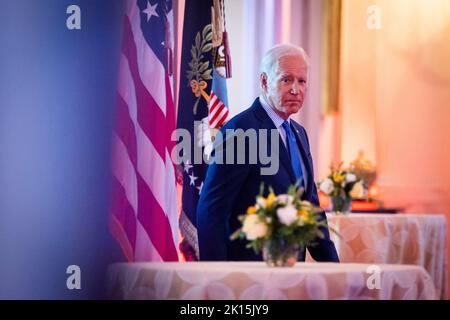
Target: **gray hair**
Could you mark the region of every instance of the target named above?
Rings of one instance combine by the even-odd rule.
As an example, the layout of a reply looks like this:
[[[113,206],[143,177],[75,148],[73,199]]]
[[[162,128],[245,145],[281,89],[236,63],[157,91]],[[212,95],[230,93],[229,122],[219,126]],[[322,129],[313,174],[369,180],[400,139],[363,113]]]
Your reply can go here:
[[[272,75],[278,65],[279,61],[282,57],[289,56],[299,56],[303,58],[307,66],[309,67],[308,57],[306,53],[303,48],[290,44],[280,44],[273,47],[266,52],[262,59],[260,66],[260,70],[261,74],[264,73],[268,75]]]

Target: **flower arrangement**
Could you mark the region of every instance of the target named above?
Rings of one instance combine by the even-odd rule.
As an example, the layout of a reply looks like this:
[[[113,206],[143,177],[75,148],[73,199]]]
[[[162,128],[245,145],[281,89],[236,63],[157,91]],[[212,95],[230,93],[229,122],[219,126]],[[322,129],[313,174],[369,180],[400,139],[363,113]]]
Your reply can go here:
[[[345,214],[349,213],[351,209],[351,204],[352,198],[358,198],[363,189],[362,182],[353,171],[342,169],[342,161],[337,168],[330,167],[330,172],[326,179],[318,183],[318,187],[321,192],[331,197],[331,203],[332,211]]]
[[[364,157],[364,152],[359,150],[358,156],[350,165],[352,170],[356,176],[360,179],[362,189],[359,194],[355,192],[353,199],[361,199],[368,198],[368,192],[369,188],[373,185],[376,179],[377,175],[376,169],[374,165],[370,161]]]
[[[320,219],[320,213],[322,209],[316,207],[309,202],[300,200],[304,189],[296,190],[296,186],[290,186],[288,190],[287,194],[276,195],[270,187],[268,197],[263,197],[264,186],[261,185],[260,192],[256,199],[256,204],[248,208],[246,214],[239,216],[239,220],[243,223],[242,227],[232,234],[231,239],[244,238],[249,240],[247,247],[252,249],[257,253],[263,251],[263,259],[271,266],[290,266],[294,265],[298,258],[299,250],[303,250],[306,246],[314,243],[317,237],[323,237],[324,236],[319,228],[322,226],[327,226],[325,221]]]

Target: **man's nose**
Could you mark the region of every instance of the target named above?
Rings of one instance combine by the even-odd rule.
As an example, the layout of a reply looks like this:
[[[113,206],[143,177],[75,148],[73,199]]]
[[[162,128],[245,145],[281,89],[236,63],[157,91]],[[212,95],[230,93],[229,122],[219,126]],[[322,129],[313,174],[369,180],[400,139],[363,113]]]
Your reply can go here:
[[[298,84],[294,81],[291,88],[291,94],[298,94],[299,92]]]

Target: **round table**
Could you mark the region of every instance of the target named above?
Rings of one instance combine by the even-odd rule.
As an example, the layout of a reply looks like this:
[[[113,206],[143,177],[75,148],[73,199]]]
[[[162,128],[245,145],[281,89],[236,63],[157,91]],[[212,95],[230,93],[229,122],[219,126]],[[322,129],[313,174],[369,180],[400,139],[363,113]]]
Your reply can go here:
[[[361,214],[351,213],[345,216],[327,213],[328,224],[340,234],[340,238],[332,233],[332,238],[335,243],[341,262],[356,263],[408,264],[422,266],[432,277],[437,291],[441,299],[447,299],[447,226],[445,216],[436,214]],[[313,261],[308,254],[307,261]]]
[[[109,297],[115,299],[148,299],[229,300],[244,299],[242,300],[316,299],[437,299],[438,295],[429,274],[420,266],[408,265],[384,265],[333,263],[312,263],[298,262],[294,267],[276,268],[269,267],[263,262],[190,262],[186,263],[170,262],[166,263],[149,262],[145,263],[120,263],[111,265],[108,271]]]

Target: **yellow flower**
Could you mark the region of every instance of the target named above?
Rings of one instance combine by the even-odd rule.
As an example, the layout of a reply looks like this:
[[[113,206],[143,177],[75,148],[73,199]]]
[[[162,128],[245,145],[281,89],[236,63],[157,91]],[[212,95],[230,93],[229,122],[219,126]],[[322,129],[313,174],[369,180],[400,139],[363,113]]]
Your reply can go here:
[[[256,207],[252,206],[250,206],[247,210],[247,215],[251,215],[256,213],[257,209],[256,211]]]
[[[270,193],[266,199],[265,198],[265,203],[266,207],[271,207],[276,198],[275,194],[272,192],[270,192]]]
[[[297,213],[298,216],[304,218],[304,219],[308,217],[308,212],[305,210],[299,210]]]
[[[310,215],[308,211],[302,209],[297,212],[298,216],[299,217],[300,217],[304,224],[314,224],[314,220],[310,217]]]
[[[340,184],[345,180],[344,176],[339,174],[338,172],[334,172],[333,175],[333,181],[338,184]]]

